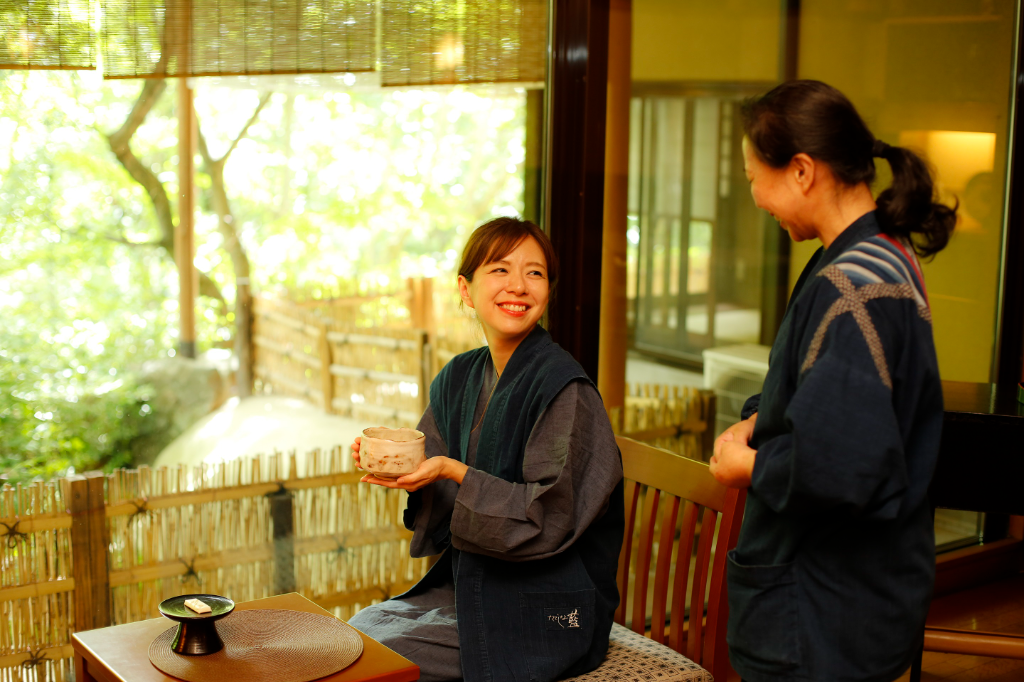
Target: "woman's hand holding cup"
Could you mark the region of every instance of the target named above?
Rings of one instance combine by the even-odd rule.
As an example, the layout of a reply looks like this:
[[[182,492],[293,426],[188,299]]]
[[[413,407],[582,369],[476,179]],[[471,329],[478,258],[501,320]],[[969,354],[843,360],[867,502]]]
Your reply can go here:
[[[362,469],[360,457],[361,437],[356,437],[353,442],[351,446],[352,457],[353,457],[356,468]]]

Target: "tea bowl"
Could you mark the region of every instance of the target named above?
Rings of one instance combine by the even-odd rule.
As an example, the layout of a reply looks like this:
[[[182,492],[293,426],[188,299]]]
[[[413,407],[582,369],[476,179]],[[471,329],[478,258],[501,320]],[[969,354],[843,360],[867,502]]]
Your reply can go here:
[[[407,428],[370,427],[363,430],[359,453],[360,467],[380,479],[393,480],[416,470],[425,459],[425,435],[418,430]]]

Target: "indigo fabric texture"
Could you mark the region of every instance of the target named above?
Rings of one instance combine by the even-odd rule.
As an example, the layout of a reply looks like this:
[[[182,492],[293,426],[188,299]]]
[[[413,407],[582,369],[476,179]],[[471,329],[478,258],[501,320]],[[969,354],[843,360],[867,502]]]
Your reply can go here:
[[[746,403],[743,416],[759,414],[750,445],[758,451],[738,546],[729,554],[728,581],[730,614],[728,640],[732,664],[747,682],[767,682],[775,680],[889,682],[908,669],[920,640],[934,581],[934,536],[927,490],[938,454],[943,412],[941,386],[932,336],[930,311],[919,265],[909,245],[883,235],[872,211],[854,222],[826,249],[818,250],[800,277],[774,344],[762,393]]]
[[[415,531],[410,547],[414,557],[444,553],[427,576],[404,596],[361,611],[350,622],[421,665],[424,679],[457,679],[450,643],[457,638],[461,674],[467,680],[549,680],[595,668],[604,656],[618,595],[614,579],[624,524],[621,461],[600,397],[572,358],[552,342],[545,331],[539,328],[517,348],[495,388],[493,366],[485,349],[458,356],[432,384],[431,403],[419,427],[427,435],[427,455],[459,457],[471,467],[461,486],[441,480],[411,496],[405,524]],[[452,411],[462,416],[453,425]]]

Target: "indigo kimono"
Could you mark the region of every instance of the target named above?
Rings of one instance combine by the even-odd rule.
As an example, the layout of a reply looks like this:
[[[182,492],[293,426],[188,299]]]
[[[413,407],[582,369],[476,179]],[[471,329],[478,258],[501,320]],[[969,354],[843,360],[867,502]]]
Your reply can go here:
[[[405,595],[361,611],[349,622],[420,664],[425,679],[546,681],[595,669],[604,658],[618,593],[614,579],[624,526],[621,460],[600,398],[581,367],[538,326],[515,351],[496,385],[489,351],[484,348],[455,357],[431,384],[430,406],[421,421],[429,456],[450,456],[471,466],[461,487],[450,481],[438,481],[410,496],[405,521],[415,532],[409,548],[413,556],[442,555],[427,575]]]
[[[743,417],[759,413],[750,446],[758,451],[738,545],[728,556],[729,621],[728,640],[732,664],[746,681],[891,682],[909,667],[920,641],[933,587],[935,560],[932,515],[927,492],[937,458],[943,414],[941,386],[932,336],[930,309],[919,265],[910,245],[882,234],[873,211],[856,220],[826,249],[819,249],[800,276],[772,350],[762,393],[746,402]]]

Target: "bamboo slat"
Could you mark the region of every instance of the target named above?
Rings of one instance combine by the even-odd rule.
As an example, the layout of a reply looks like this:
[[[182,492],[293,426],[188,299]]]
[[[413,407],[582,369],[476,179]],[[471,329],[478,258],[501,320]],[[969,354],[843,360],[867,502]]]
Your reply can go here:
[[[73,578],[67,578],[47,582],[35,583],[14,587],[0,588],[0,602],[3,602],[40,597],[67,592],[74,590],[75,582]]]
[[[609,409],[609,416],[615,433],[697,460],[703,460],[710,456],[709,447],[709,435],[714,423],[713,396],[710,392],[695,387],[642,384],[629,384],[624,408]]]
[[[0,519],[0,523],[5,526],[0,533],[0,540],[10,534],[9,529],[14,530],[18,533],[35,533],[49,530],[66,529],[71,527],[71,520],[68,515],[61,513],[59,514],[49,514],[26,517],[9,517]]]

